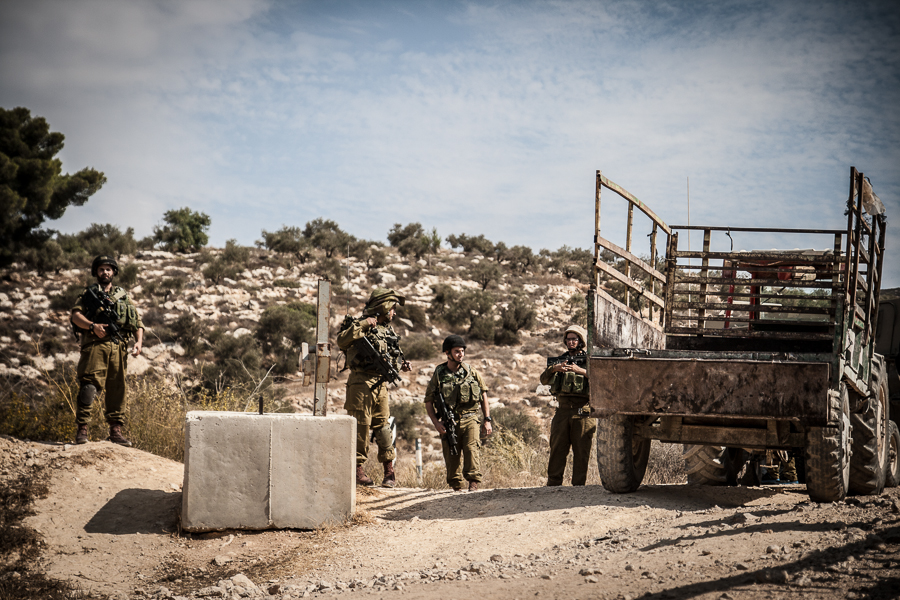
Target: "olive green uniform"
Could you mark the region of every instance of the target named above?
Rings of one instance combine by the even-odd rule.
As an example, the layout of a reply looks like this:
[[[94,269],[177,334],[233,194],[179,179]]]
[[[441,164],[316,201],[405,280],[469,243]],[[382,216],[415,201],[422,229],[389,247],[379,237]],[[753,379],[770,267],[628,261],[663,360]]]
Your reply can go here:
[[[127,369],[128,349],[126,344],[115,340],[109,334],[101,339],[89,331],[82,331],[80,357],[76,372],[80,390],[76,408],[76,425],[85,425],[89,423],[91,406],[96,394],[105,389],[105,418],[108,423],[124,424],[125,420],[124,408],[126,392],[125,382]],[[144,328],[136,308],[122,287],[113,287],[108,294],[116,304],[116,311],[119,318],[117,324],[120,328],[120,335],[127,340],[139,329]],[[71,312],[82,312],[91,322],[98,319],[84,292],[73,308]],[[96,290],[100,287],[95,284],[90,286]]]
[[[548,486],[562,485],[568,455],[571,447],[573,455],[572,485],[585,485],[593,440],[597,425],[596,419],[589,417],[589,378],[572,372],[566,373],[553,373],[550,366],[540,376],[541,384],[550,385],[550,390],[559,404],[551,422],[550,441],[550,454],[548,464]]]
[[[447,471],[447,483],[454,489],[461,488],[464,479],[470,482],[480,483],[482,479],[479,462],[480,426],[478,415],[482,397],[487,388],[480,374],[468,364],[462,363],[455,373],[447,369],[447,362],[437,367],[426,389],[425,402],[434,402],[436,389],[439,384],[445,402],[459,424],[458,431],[459,454],[452,457],[445,435],[441,437],[443,454]]]
[[[344,407],[348,414],[357,420],[357,435],[356,458],[358,465],[362,465],[368,457],[369,429],[373,430],[378,449],[378,461],[382,463],[395,460],[395,452],[392,442],[392,436],[388,421],[390,416],[388,391],[386,383],[379,383],[380,377],[371,360],[361,354],[353,344],[365,336],[371,341],[374,348],[381,353],[390,355],[395,368],[399,371],[401,364],[396,352],[389,352],[391,347],[397,347],[398,336],[389,324],[372,326],[366,319],[350,319],[337,337],[338,347],[346,353],[347,364],[351,370],[346,386],[346,398]]]

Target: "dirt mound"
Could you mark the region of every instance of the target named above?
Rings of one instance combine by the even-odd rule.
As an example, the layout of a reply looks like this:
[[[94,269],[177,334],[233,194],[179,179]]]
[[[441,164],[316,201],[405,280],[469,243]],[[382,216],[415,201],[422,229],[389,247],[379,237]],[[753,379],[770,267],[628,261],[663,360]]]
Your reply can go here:
[[[33,499],[34,514],[23,521],[43,541],[34,569],[93,594],[119,598],[229,597],[326,597],[351,593],[364,597],[400,594],[410,598],[564,596],[576,598],[669,597],[790,597],[807,592],[822,598],[895,597],[900,585],[900,502],[896,488],[878,497],[850,498],[845,502],[821,505],[810,502],[803,487],[718,488],[694,486],[647,486],[630,495],[612,495],[598,486],[488,490],[471,494],[408,489],[360,491],[358,512],[353,522],[313,531],[220,532],[200,535],[179,535],[177,515],[184,466],[140,451],[103,442],[81,446],[41,444],[0,437],[0,475],[4,484],[30,477],[46,482],[46,497]]]

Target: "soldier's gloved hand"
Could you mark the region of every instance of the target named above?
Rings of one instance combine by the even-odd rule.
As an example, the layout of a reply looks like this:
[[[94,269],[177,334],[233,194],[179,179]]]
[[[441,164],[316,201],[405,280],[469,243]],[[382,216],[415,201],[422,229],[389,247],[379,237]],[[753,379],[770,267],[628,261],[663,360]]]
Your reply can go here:
[[[401,366],[401,371],[407,372],[411,371],[411,365],[408,361],[404,361]]]

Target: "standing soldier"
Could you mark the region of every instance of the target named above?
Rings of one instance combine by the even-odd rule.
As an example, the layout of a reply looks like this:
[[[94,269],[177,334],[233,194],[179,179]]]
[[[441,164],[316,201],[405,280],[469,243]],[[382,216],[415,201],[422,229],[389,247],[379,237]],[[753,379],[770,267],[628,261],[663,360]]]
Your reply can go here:
[[[443,341],[442,348],[448,360],[436,368],[426,389],[425,400],[427,412],[434,426],[441,436],[443,453],[447,472],[447,482],[454,491],[460,491],[464,478],[468,483],[468,491],[476,491],[482,478],[479,462],[479,424],[477,412],[479,405],[484,416],[484,429],[486,437],[492,434],[492,425],[487,398],[487,388],[480,374],[471,366],[463,362],[467,345],[461,336],[451,334]],[[453,415],[458,425],[458,453],[452,454],[446,435],[446,429],[437,417],[434,406],[438,390],[440,390],[445,406]]]
[[[362,318],[346,317],[337,338],[338,346],[346,354],[347,364],[351,371],[347,382],[345,408],[348,414],[357,420],[356,460],[357,464],[356,479],[358,485],[373,486],[375,482],[365,474],[363,467],[368,455],[369,432],[370,428],[378,448],[378,461],[384,465],[383,487],[396,487],[396,480],[393,468],[395,452],[392,442],[392,433],[388,420],[390,416],[388,392],[384,381],[375,367],[374,359],[364,353],[356,343],[366,337],[375,349],[397,370],[410,371],[409,363],[404,360],[399,345],[399,338],[390,324],[395,314],[396,305],[405,305],[405,297],[397,294],[393,289],[375,288],[364,308]]]
[[[586,369],[586,330],[578,325],[571,325],[565,330],[564,341],[567,351],[558,357],[548,360],[549,366],[540,376],[541,384],[550,385],[550,391],[556,398],[558,406],[551,422],[550,449],[547,486],[561,486],[570,447],[573,453],[573,464],[572,485],[585,485],[592,444],[597,424],[596,419],[590,417],[589,396],[589,382]]]
[[[98,280],[86,289],[72,309],[71,320],[77,332],[81,331],[81,351],[76,373],[80,388],[77,401],[76,416],[76,444],[85,444],[88,440],[88,428],[91,407],[98,393],[105,389],[105,417],[109,427],[109,441],[126,446],[133,445],[123,436],[126,373],[128,352],[127,339],[134,335],[133,356],[138,356],[142,350],[143,324],[134,305],[123,288],[112,285],[113,277],[118,274],[118,265],[114,258],[101,255],[94,259],[91,266],[91,275]]]

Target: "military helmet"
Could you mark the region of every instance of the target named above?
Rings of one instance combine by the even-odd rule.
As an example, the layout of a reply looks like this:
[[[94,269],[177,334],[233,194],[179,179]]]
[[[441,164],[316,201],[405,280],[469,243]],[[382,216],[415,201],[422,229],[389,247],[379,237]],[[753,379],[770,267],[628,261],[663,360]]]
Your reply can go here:
[[[585,329],[578,325],[573,324],[566,328],[564,335],[564,342],[569,332],[575,333],[579,337],[581,341],[580,346],[585,346],[587,333]]]
[[[109,265],[112,267],[114,275],[117,275],[119,271],[117,261],[113,257],[106,255],[98,255],[93,261],[91,265],[91,274],[93,277],[97,276],[99,267],[102,265]]]
[[[381,288],[375,288],[372,292],[367,302],[363,311],[364,316],[378,316],[388,313],[397,303],[401,306],[405,306],[405,297],[396,293],[393,289]]]
[[[464,339],[458,335],[454,334],[449,336],[443,341],[442,348],[442,352],[447,352],[455,348],[459,347],[466,348],[467,345]]]

